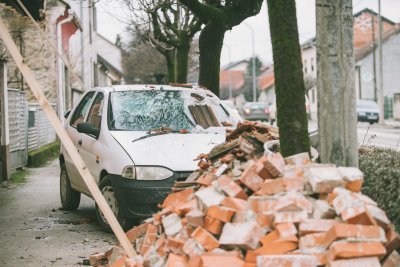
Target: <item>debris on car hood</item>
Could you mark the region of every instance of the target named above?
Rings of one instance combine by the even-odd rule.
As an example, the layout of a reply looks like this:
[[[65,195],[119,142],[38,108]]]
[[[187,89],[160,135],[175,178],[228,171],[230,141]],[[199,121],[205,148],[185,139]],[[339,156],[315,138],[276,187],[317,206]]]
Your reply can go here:
[[[375,201],[360,192],[363,181],[363,174],[358,168],[312,163],[307,153],[298,154],[284,159],[279,153],[272,155],[263,155],[263,142],[279,138],[278,132],[274,128],[257,123],[244,122],[227,135],[226,142],[215,147],[210,152],[199,156],[199,167],[185,182],[177,182],[168,196],[160,206],[162,210],[147,220],[143,224],[128,231],[127,235],[139,256],[130,259],[119,246],[114,246],[108,252],[90,255],[90,263],[94,266],[191,266],[195,267],[210,266],[248,267],[253,266],[380,266],[386,262],[390,266],[400,266],[400,257],[396,251],[400,246],[400,239],[383,210],[378,207]]]

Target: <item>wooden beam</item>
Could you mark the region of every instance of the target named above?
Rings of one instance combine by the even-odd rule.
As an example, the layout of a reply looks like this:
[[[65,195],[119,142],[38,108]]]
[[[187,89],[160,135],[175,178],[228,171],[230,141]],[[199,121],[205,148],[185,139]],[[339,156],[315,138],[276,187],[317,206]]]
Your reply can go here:
[[[0,36],[18,68],[23,75],[33,94],[45,112],[47,117],[55,130],[62,144],[65,148],[70,156],[94,199],[106,218],[110,226],[124,250],[129,257],[134,257],[136,254],[131,244],[109,206],[100,191],[96,183],[78,152],[63,127],[51,105],[43,93],[31,70],[25,63],[17,47],[11,37],[1,18],[0,19]]]

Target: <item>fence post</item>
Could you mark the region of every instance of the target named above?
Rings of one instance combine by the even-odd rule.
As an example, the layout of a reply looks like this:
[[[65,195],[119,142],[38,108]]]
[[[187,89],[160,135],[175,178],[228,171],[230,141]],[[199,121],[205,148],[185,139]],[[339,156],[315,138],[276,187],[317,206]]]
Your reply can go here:
[[[0,97],[2,118],[1,123],[1,147],[0,151],[1,157],[1,181],[8,181],[10,177],[11,163],[10,153],[9,148],[9,128],[8,105],[8,97],[7,74],[7,62],[4,60],[0,60]]]

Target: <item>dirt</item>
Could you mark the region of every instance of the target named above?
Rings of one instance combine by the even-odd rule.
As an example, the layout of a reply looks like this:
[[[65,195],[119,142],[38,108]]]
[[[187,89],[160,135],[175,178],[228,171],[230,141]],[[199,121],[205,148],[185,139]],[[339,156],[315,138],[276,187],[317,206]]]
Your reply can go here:
[[[107,250],[116,240],[112,234],[103,232],[96,222],[94,204],[94,200],[82,195],[81,204],[77,211],[66,211],[62,209],[59,197],[59,166],[57,160],[49,163],[46,167],[29,169],[29,174],[26,178],[26,182],[22,184],[12,184],[7,188],[0,188],[0,266],[80,266],[90,254]]]

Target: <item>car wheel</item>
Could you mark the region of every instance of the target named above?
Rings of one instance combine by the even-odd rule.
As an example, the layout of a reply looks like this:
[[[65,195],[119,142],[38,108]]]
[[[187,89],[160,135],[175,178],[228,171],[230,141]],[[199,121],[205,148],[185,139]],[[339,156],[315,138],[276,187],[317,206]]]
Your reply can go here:
[[[60,196],[62,207],[66,210],[76,210],[78,207],[80,203],[81,193],[73,189],[72,189],[69,177],[64,163],[60,167]]]
[[[115,192],[111,184],[109,176],[105,176],[101,181],[99,185],[99,188],[103,196],[113,212],[121,226],[125,231],[129,228],[130,224],[128,220],[123,216],[120,214],[120,210],[119,205],[117,199],[115,195]],[[112,232],[112,230],[105,217],[103,213],[100,209],[96,202],[96,214],[97,220],[99,224],[102,229],[108,232]]]

